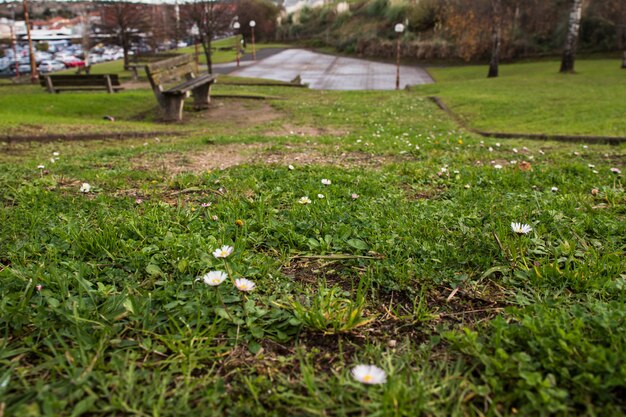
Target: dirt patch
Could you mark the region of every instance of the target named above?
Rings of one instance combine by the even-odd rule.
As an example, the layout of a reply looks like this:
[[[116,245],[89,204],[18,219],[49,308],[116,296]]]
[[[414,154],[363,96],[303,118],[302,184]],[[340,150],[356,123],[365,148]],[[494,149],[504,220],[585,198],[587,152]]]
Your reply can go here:
[[[281,268],[281,273],[295,281],[310,285],[318,285],[321,279],[325,280],[328,287],[336,285],[349,292],[358,285],[358,276],[363,272],[357,267],[345,265],[345,259],[331,259],[304,258],[300,259],[294,259],[288,264]],[[352,278],[346,278],[346,269],[351,269],[348,275]]]
[[[305,136],[309,137],[326,136],[342,136],[348,133],[348,132],[344,130],[325,127],[320,128],[308,126],[297,126],[289,124],[285,124],[281,126],[265,132],[264,135],[270,137],[293,136]]]
[[[221,99],[217,99],[213,98],[209,110],[198,112],[185,112],[185,118],[189,123],[204,122],[211,122],[217,125],[231,124],[235,124],[240,128],[250,127],[270,122],[284,117],[284,114],[277,110],[267,103],[259,100]]]
[[[211,145],[205,150],[182,154],[178,153],[161,154],[157,155],[148,154],[140,155],[132,160],[134,169],[143,170],[151,169],[164,171],[171,174],[177,174],[185,172],[204,172],[208,170],[221,170],[247,163],[258,163],[282,165],[331,165],[346,168],[362,167],[377,168],[386,164],[408,159],[395,156],[387,156],[370,154],[362,152],[339,152],[327,146],[315,145],[308,145],[306,150],[294,145],[285,145],[282,150],[277,151],[272,144],[262,143],[238,144]]]

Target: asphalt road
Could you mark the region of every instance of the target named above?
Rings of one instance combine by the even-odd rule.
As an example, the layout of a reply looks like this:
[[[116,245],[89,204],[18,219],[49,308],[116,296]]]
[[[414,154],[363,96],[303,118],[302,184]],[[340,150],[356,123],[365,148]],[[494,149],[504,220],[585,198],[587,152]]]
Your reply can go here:
[[[257,61],[243,61],[239,70],[231,64],[219,67],[215,65],[216,72],[228,73],[235,76],[270,79],[290,82],[299,75],[304,83],[308,83],[310,88],[314,89],[337,90],[388,90],[395,89],[396,71],[396,65],[359,59],[322,54],[300,49],[287,49],[282,51],[272,51],[264,57],[257,55]],[[407,85],[425,84],[432,83],[432,79],[423,68],[411,66],[400,66],[400,87],[403,88]]]

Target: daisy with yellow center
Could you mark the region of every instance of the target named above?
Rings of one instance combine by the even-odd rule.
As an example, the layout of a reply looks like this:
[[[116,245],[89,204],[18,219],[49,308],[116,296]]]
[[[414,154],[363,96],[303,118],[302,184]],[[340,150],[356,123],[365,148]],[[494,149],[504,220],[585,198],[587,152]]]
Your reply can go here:
[[[351,372],[353,377],[358,381],[363,383],[372,385],[381,384],[385,383],[387,377],[385,371],[378,367],[374,365],[365,365],[361,364],[354,367]]]
[[[254,282],[245,278],[238,278],[240,279],[236,279],[234,283],[237,288],[241,291],[245,292],[249,292],[253,290],[256,286]]]
[[[527,234],[531,232],[532,231],[532,227],[526,224],[525,224],[514,222],[511,223],[511,228],[514,233],[519,234]]]
[[[212,253],[214,257],[219,258],[225,258],[232,254],[234,247],[225,245],[220,248],[217,249]]]
[[[226,273],[222,271],[211,271],[202,277],[198,279],[201,280],[206,284],[210,286],[217,286],[221,284],[228,277]]]

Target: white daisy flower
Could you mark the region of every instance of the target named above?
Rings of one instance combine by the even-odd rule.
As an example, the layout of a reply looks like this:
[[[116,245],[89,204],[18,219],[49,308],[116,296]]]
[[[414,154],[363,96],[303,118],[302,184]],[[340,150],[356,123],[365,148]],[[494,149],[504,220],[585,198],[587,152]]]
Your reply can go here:
[[[296,168],[294,166],[290,164],[289,166],[288,164],[288,168],[289,170],[293,170]]]
[[[493,152],[493,148],[491,147],[489,147],[488,150],[489,152]]]
[[[595,168],[595,165],[593,164],[588,164],[588,167],[591,168]]]
[[[500,147],[502,145],[500,143],[496,143],[495,145],[496,147]]]
[[[56,151],[54,153],[53,151],[53,156],[55,156],[55,157],[60,155],[60,153]]]
[[[553,192],[558,192],[558,188],[556,187],[552,187],[551,190]]]
[[[322,194],[318,194],[317,197],[320,199],[322,199],[326,197]]]
[[[43,169],[46,167],[43,165],[38,165],[37,168],[39,169]]]
[[[206,274],[197,280],[201,280],[206,284],[210,286],[217,286],[227,279],[227,277],[228,277],[226,273],[222,271],[210,271],[210,272]]]
[[[502,169],[502,165],[498,164],[496,164],[495,166],[494,164],[494,169]]]
[[[255,288],[256,284],[252,281],[245,278],[235,279],[235,285],[240,291],[249,292],[253,290]]]
[[[617,168],[613,167],[614,168],[610,168],[610,171],[613,173],[617,174],[621,174],[621,170]]]
[[[385,371],[378,367],[374,365],[365,365],[361,364],[354,367],[351,372],[354,379],[365,384],[381,384],[385,383],[387,377]]]
[[[85,182],[85,183],[82,184],[80,188],[80,192],[84,193],[88,193],[90,192],[92,187],[91,186],[90,184]]]
[[[331,180],[325,178],[321,180],[321,183],[324,185],[329,185],[331,184]]]
[[[512,222],[511,224],[511,228],[514,233],[521,234],[527,234],[532,231],[532,229],[530,225],[520,223]]]
[[[234,252],[234,247],[225,245],[220,248],[217,249],[212,253],[214,257],[219,258],[225,258],[232,254],[233,250]]]
[[[514,148],[511,150],[515,153],[518,153],[518,149]]]
[[[302,196],[298,201],[298,203],[305,205],[307,204],[311,204],[311,201],[309,197],[305,196]]]
[[[352,193],[351,196],[351,198],[355,200],[359,198],[359,195],[356,193]]]
[[[545,153],[544,151],[540,149],[538,152],[542,155],[546,154]]]

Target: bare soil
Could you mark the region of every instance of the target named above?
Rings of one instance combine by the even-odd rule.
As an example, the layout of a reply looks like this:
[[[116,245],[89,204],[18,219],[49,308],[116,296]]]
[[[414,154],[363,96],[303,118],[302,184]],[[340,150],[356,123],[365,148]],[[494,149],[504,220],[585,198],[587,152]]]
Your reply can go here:
[[[283,145],[281,150],[276,150],[274,144],[268,143],[253,143],[251,144],[238,144],[208,145],[205,150],[186,153],[173,153],[156,155],[150,154],[141,155],[133,160],[134,168],[143,170],[154,169],[164,171],[173,175],[185,172],[204,172],[208,170],[221,170],[247,163],[256,163],[299,166],[306,165],[330,165],[348,168],[358,167],[377,168],[389,163],[398,162],[398,157],[376,155],[363,152],[340,152],[329,146],[317,145],[298,145]]]

